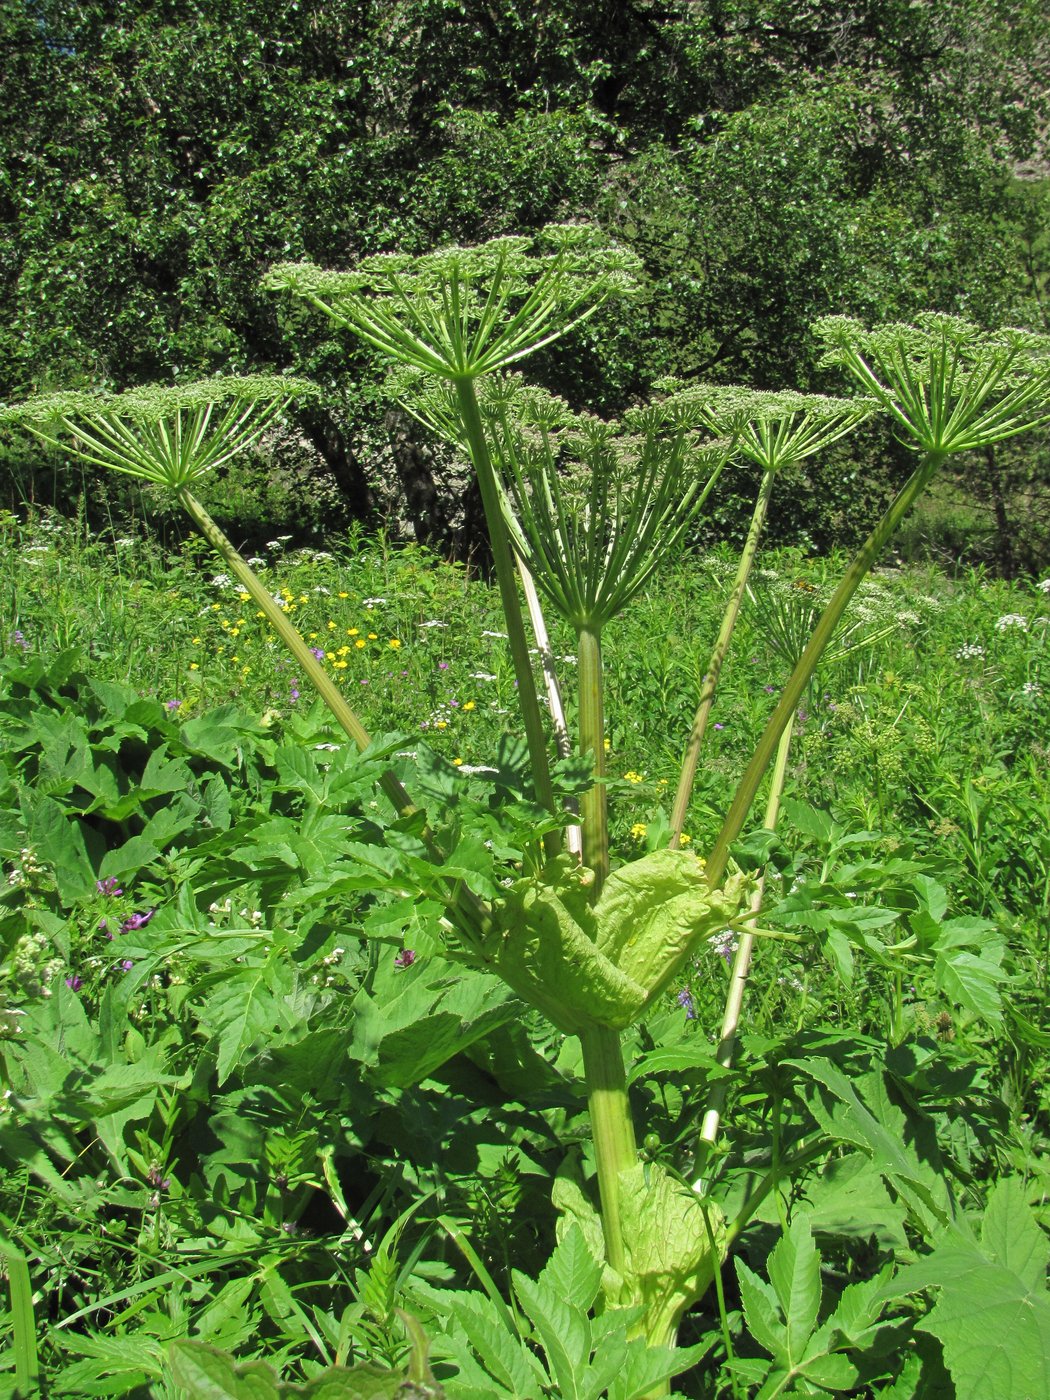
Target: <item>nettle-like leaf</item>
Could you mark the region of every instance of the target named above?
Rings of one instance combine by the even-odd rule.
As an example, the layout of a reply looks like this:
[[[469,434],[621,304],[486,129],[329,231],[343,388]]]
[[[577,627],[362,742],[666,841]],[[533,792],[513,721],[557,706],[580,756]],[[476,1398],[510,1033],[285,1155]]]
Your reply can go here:
[[[494,912],[498,929],[486,946],[491,968],[563,1031],[574,1034],[593,1025],[622,1029],[634,1023],[677,973],[693,946],[727,923],[739,912],[743,881],[735,877],[718,890],[710,890],[699,862],[687,852],[662,850],[621,867],[609,877],[596,904],[590,905],[590,873],[564,856],[548,864],[539,876],[518,881]]]
[[[260,1361],[238,1362],[229,1354],[200,1342],[178,1341],[171,1344],[168,1354],[168,1375],[188,1400],[291,1400],[294,1396],[306,1400],[444,1400],[445,1391],[432,1379],[421,1385],[402,1374],[366,1362],[347,1369],[333,1365],[303,1384],[280,1381],[269,1366]]]
[[[481,1293],[449,1292],[425,1289],[427,1303],[446,1319],[444,1336],[435,1340],[435,1348],[455,1362],[458,1374],[444,1382],[449,1400],[543,1400],[638,1400],[661,1389],[671,1377],[696,1365],[708,1348],[704,1345],[678,1349],[666,1346],[649,1346],[639,1331],[640,1308],[607,1308],[597,1317],[591,1314],[602,1286],[602,1265],[580,1227],[572,1221],[564,1231],[550,1260],[535,1280],[513,1269],[513,1285],[523,1319],[521,1332],[515,1331],[511,1315],[498,1299]]]
[[[738,1257],[736,1267],[747,1328],[753,1340],[772,1356],[772,1363],[738,1362],[735,1367],[750,1383],[759,1387],[756,1400],[766,1400],[795,1391],[797,1383],[805,1387],[803,1393],[853,1391],[859,1372],[845,1352],[861,1349],[870,1341],[887,1300],[880,1291],[887,1275],[845,1289],[833,1314],[818,1326],[822,1300],[821,1261],[806,1214],[797,1214],[768,1259],[768,1283]]]
[[[806,1059],[787,1059],[783,1064],[798,1071],[804,1077],[799,1088],[807,1107],[824,1131],[837,1141],[849,1143],[866,1154],[907,1207],[913,1221],[927,1236],[946,1221],[951,1210],[940,1160],[934,1144],[924,1144],[922,1157],[913,1145],[916,1123],[908,1121],[902,1109],[889,1097],[884,1076],[876,1071],[851,1078],[825,1057],[814,1056]]]
[[[936,1289],[936,1304],[918,1327],[938,1337],[959,1400],[1047,1400],[1050,1395],[1050,1294],[1047,1289],[1047,1267],[1050,1260],[1050,1244],[1029,1209],[1021,1182],[1005,1178],[994,1187],[981,1221],[979,1238],[963,1222],[954,1222],[938,1237],[932,1254],[903,1269],[882,1291],[887,1299],[929,1288]]]

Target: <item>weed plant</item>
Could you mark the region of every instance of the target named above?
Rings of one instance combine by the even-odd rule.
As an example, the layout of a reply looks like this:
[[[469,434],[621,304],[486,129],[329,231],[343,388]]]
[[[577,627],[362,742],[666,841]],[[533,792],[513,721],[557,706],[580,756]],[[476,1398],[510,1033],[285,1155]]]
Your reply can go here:
[[[12,1082],[1,1144],[15,1183],[6,1214],[15,1394],[36,1386],[42,1350],[55,1393],[264,1394],[584,1395],[619,1400],[670,1395],[807,1393],[1039,1393],[1049,1316],[1037,1152],[1044,1025],[1046,852],[1037,836],[1004,876],[993,814],[1000,796],[1016,831],[1043,813],[1046,755],[1029,724],[1043,713],[1046,589],[991,622],[997,642],[942,640],[942,689],[931,696],[926,652],[949,607],[872,568],[897,522],[947,455],[1010,436],[1046,416],[1045,345],[1019,332],[986,335],[943,316],[871,331],[833,318],[817,330],[868,396],[848,420],[879,407],[916,446],[917,468],[883,522],[833,584],[823,564],[756,556],[766,495],[802,424],[846,422],[838,405],[799,396],[740,395],[719,420],[717,393],[686,389],[620,427],[573,420],[546,402],[522,416],[514,387],[475,385],[585,316],[631,274],[588,230],[553,229],[546,254],[514,239],[416,261],[383,257],[351,275],[282,268],[270,284],[297,292],[384,352],[438,377],[483,490],[503,626],[483,590],[420,556],[374,548],[244,561],[192,494],[196,477],[260,430],[297,386],[271,377],[99,398],[67,395],[7,412],[53,442],[59,422],[80,455],[168,486],[224,563],[204,594],[179,568],[152,592],[191,625],[154,672],[170,696],[103,679],[67,642],[92,645],[102,603],[70,607],[48,649],[60,591],[49,578],[10,625],[3,720],[8,742],[5,1057]],[[683,462],[720,466],[748,440],[764,477],[740,565],[713,559],[657,585],[661,533],[679,540],[705,490],[676,476]],[[514,568],[553,605],[552,648],[577,675],[576,754],[551,762]],[[662,594],[686,641],[651,646],[660,587],[719,600],[692,632]],[[673,729],[654,701],[673,699],[683,665],[695,711]],[[583,866],[560,846],[572,796],[581,802]],[[36,1337],[30,1258],[49,1280],[44,1338]],[[942,765],[960,742],[986,759],[977,775]],[[38,548],[8,520],[9,543],[29,577]],[[453,1288],[452,1250],[464,1258],[477,1288]],[[84,549],[78,577],[121,567]],[[57,1242],[81,1222],[72,1273]],[[676,789],[672,736],[691,733]],[[940,721],[949,694],[966,717],[951,729]],[[603,718],[611,694],[624,702],[619,731]],[[245,1348],[305,1383],[292,1390]],[[705,457],[696,429],[728,433]],[[1006,677],[992,726],[987,684]],[[769,772],[762,826],[749,814]],[[389,732],[414,697],[419,719]],[[997,1307],[974,1321],[977,1294]]]

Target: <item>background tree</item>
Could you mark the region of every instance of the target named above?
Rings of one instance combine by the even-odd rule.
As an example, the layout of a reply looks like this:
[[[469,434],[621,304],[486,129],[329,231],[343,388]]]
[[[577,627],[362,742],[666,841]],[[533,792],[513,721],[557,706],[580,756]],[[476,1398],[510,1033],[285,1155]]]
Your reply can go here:
[[[1050,71],[1050,41],[1036,0],[819,5],[797,0],[733,0],[729,3],[553,0],[525,10],[507,0],[344,0],[223,0],[6,0],[0,11],[6,99],[0,119],[0,393],[6,397],[63,384],[110,386],[288,363],[326,386],[324,405],[302,415],[300,438],[274,446],[273,462],[292,452],[297,486],[258,503],[259,528],[271,530],[311,480],[318,527],[338,495],[347,515],[393,509],[436,537],[467,542],[470,510],[437,517],[426,503],[442,495],[442,456],[390,413],[378,390],[381,367],[321,327],[293,327],[258,285],[271,262],[299,258],[341,267],[372,251],[478,239],[567,217],[596,217],[644,257],[647,291],[629,314],[597,318],[586,335],[536,366],[549,386],[596,410],[616,411],[662,374],[820,388],[808,323],[829,310],[881,319],[930,307],[1037,326],[1045,320],[1046,248],[1040,231],[1047,187],[1042,116]],[[847,526],[840,501],[828,500],[813,543],[826,543]],[[40,488],[29,463],[8,462],[9,498]],[[861,465],[866,479],[884,454],[881,442]],[[232,492],[244,521],[248,484]]]

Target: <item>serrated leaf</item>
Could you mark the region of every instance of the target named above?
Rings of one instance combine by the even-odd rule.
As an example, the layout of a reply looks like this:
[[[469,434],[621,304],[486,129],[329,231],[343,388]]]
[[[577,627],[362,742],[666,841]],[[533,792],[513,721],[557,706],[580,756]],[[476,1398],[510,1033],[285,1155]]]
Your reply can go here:
[[[242,1367],[237,1365],[230,1356],[202,1343],[179,1341],[171,1344],[168,1352],[171,1379],[186,1392],[187,1400],[279,1400],[279,1387],[271,1370],[262,1363],[254,1362]]]
[[[787,1333],[781,1316],[776,1293],[768,1283],[752,1271],[742,1258],[737,1257],[734,1262],[748,1331],[755,1341],[779,1363],[786,1364],[787,1354]]]
[[[541,1287],[551,1290],[567,1302],[586,1311],[590,1309],[599,1291],[602,1273],[602,1263],[595,1257],[587,1243],[582,1227],[574,1221],[561,1238],[553,1254],[537,1280]]]
[[[937,1336],[959,1400],[1050,1400],[1050,1298],[1046,1290],[1047,1241],[1029,1211],[1021,1186],[1009,1178],[996,1185],[985,1213],[980,1243],[957,1228],[946,1232],[931,1255],[904,1269],[885,1291],[887,1297],[932,1286],[939,1289],[936,1304],[918,1327]]]
[[[908,1147],[909,1127],[900,1108],[889,1100],[881,1074],[870,1074],[857,1081],[852,1080],[828,1059],[815,1057],[783,1061],[815,1082],[816,1089],[803,1095],[811,1112],[828,1132],[839,1141],[846,1141],[866,1152],[910,1207],[912,1213],[927,1232],[948,1218],[943,1179],[929,1163],[920,1160]],[[858,1087],[862,1081],[866,1097],[875,1101],[872,1105],[862,1099]]]
[[[789,1231],[783,1234],[768,1260],[768,1275],[777,1295],[786,1323],[785,1337],[788,1363],[796,1366],[805,1351],[806,1344],[817,1324],[821,1298],[820,1265],[809,1222],[804,1214],[798,1213],[792,1222]]]
[[[524,1400],[540,1397],[542,1393],[535,1360],[521,1341],[507,1330],[495,1307],[489,1299],[475,1292],[450,1295],[449,1305],[459,1327],[487,1371],[509,1393]]]
[[[935,981],[937,986],[951,1002],[984,1017],[994,1023],[1002,1020],[1002,1000],[1000,990],[1003,975],[999,962],[983,954],[977,955],[955,948],[938,945],[936,952]]]
[[[588,1400],[582,1381],[590,1358],[591,1344],[589,1324],[585,1312],[561,1299],[551,1291],[514,1270],[512,1276],[515,1292],[534,1327],[547,1359],[548,1366],[562,1400]]]

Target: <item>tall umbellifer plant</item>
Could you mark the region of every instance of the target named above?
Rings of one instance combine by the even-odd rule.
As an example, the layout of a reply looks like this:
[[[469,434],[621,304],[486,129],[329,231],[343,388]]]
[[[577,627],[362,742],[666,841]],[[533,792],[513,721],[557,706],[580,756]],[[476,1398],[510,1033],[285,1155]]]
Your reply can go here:
[[[746,769],[705,864],[683,850],[662,850],[610,871],[600,780],[584,810],[586,864],[555,853],[488,906],[451,880],[446,918],[451,954],[497,974],[560,1029],[582,1040],[601,1204],[600,1217],[567,1188],[559,1200],[604,1251],[609,1299],[639,1304],[642,1332],[654,1343],[673,1341],[681,1314],[708,1287],[740,1219],[727,1228],[717,1204],[638,1160],[620,1042],[708,934],[725,926],[746,928],[756,906],[729,857],[793,715],[860,582],[901,519],[947,455],[1000,440],[1050,418],[1050,348],[1045,340],[1013,330],[987,334],[949,317],[925,317],[915,326],[864,327],[838,318],[818,325],[832,363],[844,367],[919,454],[915,471],[850,566],[804,649]],[[573,417],[564,406],[511,385],[478,395],[475,384],[571,328],[628,280],[630,262],[592,233],[572,226],[550,232],[545,250],[516,239],[416,260],[379,258],[346,275],[300,266],[275,270],[269,285],[296,291],[394,359],[444,380],[482,487],[515,661],[538,794],[553,807],[544,733],[513,576],[514,548],[526,558],[549,601],[578,631],[582,671],[600,691],[600,633],[690,521],[726,448],[709,460],[694,438],[697,425],[725,432],[714,393],[640,412],[619,428]],[[249,445],[273,415],[310,388],[279,377],[249,377],[113,396],[51,396],[0,413],[98,464],[144,477],[173,492],[287,644],[355,744],[366,748],[369,736],[294,627],[196,500],[193,481]],[[773,409],[754,400],[727,425],[739,451],[763,469],[755,518],[760,525],[780,447],[808,422],[796,448],[847,429],[867,406],[818,410],[813,400]],[[601,708],[582,693],[580,743],[601,773]],[[398,812],[412,812],[410,796],[392,774],[382,786]]]

